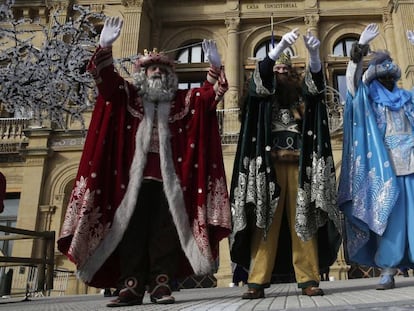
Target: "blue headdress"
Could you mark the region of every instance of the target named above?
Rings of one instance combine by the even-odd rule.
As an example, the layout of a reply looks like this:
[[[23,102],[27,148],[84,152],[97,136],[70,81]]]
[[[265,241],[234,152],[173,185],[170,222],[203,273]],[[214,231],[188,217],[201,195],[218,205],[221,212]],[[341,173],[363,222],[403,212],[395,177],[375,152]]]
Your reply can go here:
[[[363,79],[364,83],[369,84],[372,80],[387,76],[393,77],[395,81],[399,80],[401,76],[401,70],[397,64],[393,62],[388,51],[378,51],[373,53],[375,54],[372,59],[369,63],[368,69],[364,72]]]

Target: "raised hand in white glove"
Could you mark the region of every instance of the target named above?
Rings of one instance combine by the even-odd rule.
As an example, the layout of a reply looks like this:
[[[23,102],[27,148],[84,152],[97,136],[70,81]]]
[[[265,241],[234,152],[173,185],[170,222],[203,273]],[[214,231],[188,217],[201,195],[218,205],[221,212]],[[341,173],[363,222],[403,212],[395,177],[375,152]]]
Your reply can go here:
[[[113,42],[119,37],[123,24],[123,20],[118,17],[110,17],[105,20],[104,26],[101,33],[99,43],[101,47],[106,48],[112,46]]]
[[[217,48],[216,44],[214,40],[210,40],[204,39],[202,43],[202,48],[204,52],[205,58],[206,56],[209,62],[213,67],[220,68],[221,66],[221,59],[219,54]]]
[[[367,25],[361,35],[358,43],[363,45],[368,44],[379,34],[378,27],[378,25],[374,23]]]
[[[268,56],[273,60],[277,60],[282,52],[288,47],[294,44],[295,42],[299,36],[299,31],[298,33],[299,28],[296,28],[289,32],[283,35],[281,40],[273,49],[269,51]]]
[[[414,44],[414,31],[410,30],[407,30],[407,37],[409,41],[413,46]]]
[[[303,36],[304,42],[310,56],[310,62],[309,64],[311,72],[316,73],[320,71],[321,69],[321,64],[319,52],[320,44],[320,40],[313,36],[309,30],[308,30],[307,34]]]

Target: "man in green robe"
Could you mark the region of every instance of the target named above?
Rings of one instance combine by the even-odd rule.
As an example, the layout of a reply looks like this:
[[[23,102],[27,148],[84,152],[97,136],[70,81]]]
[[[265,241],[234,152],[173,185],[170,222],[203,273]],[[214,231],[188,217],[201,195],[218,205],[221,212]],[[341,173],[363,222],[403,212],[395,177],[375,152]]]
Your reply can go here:
[[[327,268],[335,261],[341,241],[339,213],[336,201],[336,180],[329,133],[328,120],[324,99],[325,82],[319,55],[320,41],[309,33],[303,36],[310,58],[309,66],[306,70],[303,80],[292,66],[290,56],[283,52],[296,41],[299,36],[297,28],[283,36],[281,40],[258,65],[253,74],[244,106],[240,136],[235,161],[230,192],[233,221],[233,232],[230,243],[232,261],[249,270],[248,291],[242,295],[242,299],[255,299],[264,297],[264,288],[271,286],[273,271],[282,265],[283,257],[288,257],[294,269],[295,278],[304,295],[313,296],[325,294],[319,287],[320,277],[320,268]],[[282,220],[286,221],[290,239],[280,239],[281,234]],[[278,245],[283,244],[283,253],[278,254]]]

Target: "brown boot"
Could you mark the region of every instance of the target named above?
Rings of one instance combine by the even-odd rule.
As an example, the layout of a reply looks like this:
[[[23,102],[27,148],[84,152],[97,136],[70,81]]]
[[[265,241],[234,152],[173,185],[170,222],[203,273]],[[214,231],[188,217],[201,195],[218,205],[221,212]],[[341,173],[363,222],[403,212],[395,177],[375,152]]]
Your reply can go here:
[[[242,299],[257,299],[264,298],[264,289],[262,288],[248,288],[248,290],[242,295]]]
[[[302,293],[303,295],[312,296],[323,296],[324,294],[323,290],[318,287],[314,286],[308,286],[310,287],[302,288]]]

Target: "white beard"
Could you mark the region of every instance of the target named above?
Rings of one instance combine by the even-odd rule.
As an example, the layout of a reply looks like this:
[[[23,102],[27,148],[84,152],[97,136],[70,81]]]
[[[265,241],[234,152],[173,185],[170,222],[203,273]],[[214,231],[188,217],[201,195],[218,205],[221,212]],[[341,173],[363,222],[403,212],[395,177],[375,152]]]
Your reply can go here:
[[[134,74],[134,84],[138,89],[138,93],[145,101],[150,102],[156,103],[161,102],[170,102],[175,96],[178,86],[177,78],[175,74],[171,72],[166,74],[156,75],[149,77],[146,76],[145,71],[141,71]]]

